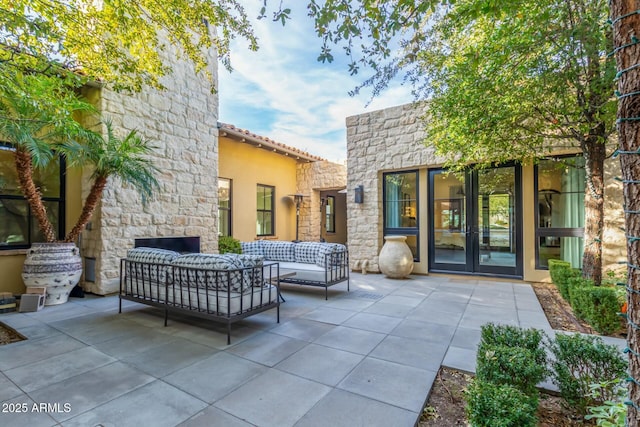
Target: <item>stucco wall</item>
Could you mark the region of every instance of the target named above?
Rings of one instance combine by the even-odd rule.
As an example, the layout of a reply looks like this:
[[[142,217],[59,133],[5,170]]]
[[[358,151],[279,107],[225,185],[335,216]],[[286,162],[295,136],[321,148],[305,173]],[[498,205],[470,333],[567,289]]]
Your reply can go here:
[[[191,64],[177,61],[176,56],[167,51],[167,57],[174,69],[173,74],[162,80],[167,90],[163,92],[147,88],[136,94],[114,92],[107,87],[93,94],[105,118],[112,120],[115,133],[122,137],[135,128],[142,137],[152,140],[155,148],[151,157],[159,172],[160,189],[152,200],[144,207],[135,191],[113,180],[109,181],[101,203],[87,230],[83,232],[82,255],[96,259],[97,281],[83,283],[86,290],[100,294],[117,292],[119,284],[119,261],[134,244],[134,239],[140,237],[201,236],[201,251],[212,252],[217,251],[217,177],[218,161],[217,122],[218,108],[217,95],[211,93],[210,83],[205,77],[196,75]],[[89,181],[84,179],[83,198],[87,194]],[[214,58],[211,72],[217,77],[217,66]]]
[[[293,240],[295,236],[295,206],[292,199],[289,195],[296,193],[296,171],[298,162],[296,159],[268,151],[251,144],[244,143],[224,136],[219,136],[219,177],[232,180],[232,236],[241,241],[251,241],[256,239],[257,184],[275,186],[275,228],[273,237],[282,240]]]
[[[425,146],[426,136],[419,118],[421,110],[411,104],[407,104],[347,118],[348,181],[347,188],[348,237],[351,265],[361,267],[363,261],[367,261],[369,271],[378,271],[378,254],[383,244],[382,173],[394,170],[419,169],[420,253],[420,262],[415,265],[414,272],[428,273],[428,250],[427,169],[442,166],[443,159],[436,157],[432,147]],[[606,202],[603,261],[606,269],[619,268],[617,262],[625,258],[624,235],[620,228],[623,224],[621,184],[613,179],[619,172],[619,162],[610,158],[606,163]],[[548,280],[548,271],[535,269],[535,204],[533,190],[533,167],[530,163],[522,168],[523,208],[523,245],[524,279],[532,281]],[[364,185],[364,203],[356,204],[352,195],[357,185]]]

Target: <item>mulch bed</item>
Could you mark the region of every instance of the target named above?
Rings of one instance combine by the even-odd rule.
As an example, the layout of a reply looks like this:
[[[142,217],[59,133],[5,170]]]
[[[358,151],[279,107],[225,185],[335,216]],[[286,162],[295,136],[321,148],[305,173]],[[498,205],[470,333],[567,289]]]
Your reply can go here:
[[[5,324],[0,321],[0,345],[4,345],[12,343],[22,341],[28,338],[25,337],[14,329]]]
[[[453,369],[441,367],[435,380],[428,399],[418,424],[419,427],[433,427],[468,426],[465,411],[464,391],[473,376]],[[574,316],[570,305],[563,299],[554,284],[549,283],[534,283],[532,286],[551,326],[555,330],[597,334],[587,323],[578,319]],[[538,413],[539,427],[569,427],[594,425],[582,420],[574,419],[570,410],[564,407],[562,399],[556,396],[541,392]]]

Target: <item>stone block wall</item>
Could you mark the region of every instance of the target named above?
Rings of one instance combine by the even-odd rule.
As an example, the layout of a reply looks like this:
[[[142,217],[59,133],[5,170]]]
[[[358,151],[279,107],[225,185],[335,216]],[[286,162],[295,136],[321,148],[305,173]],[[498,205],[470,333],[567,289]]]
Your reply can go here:
[[[441,166],[445,160],[436,156],[434,148],[425,146],[426,136],[420,117],[423,111],[421,107],[414,104],[407,104],[346,118],[347,136],[348,180],[347,217],[348,238],[351,267],[360,270],[363,261],[368,261],[367,271],[378,271],[378,255],[383,243],[382,173],[386,171]],[[605,220],[603,256],[603,265],[605,269],[620,269],[619,261],[626,259],[626,251],[624,233],[620,230],[624,225],[624,217],[622,209],[622,185],[613,178],[620,175],[620,166],[617,159],[608,159],[605,166]],[[354,203],[353,191],[359,184],[364,186],[364,203],[358,204]],[[426,231],[424,229],[422,245],[426,246]],[[526,185],[532,191],[533,183],[522,183]],[[524,242],[533,248],[536,242]],[[530,222],[524,227],[534,227]],[[427,194],[422,189],[420,194]]]
[[[424,146],[425,134],[420,119],[423,110],[414,104],[407,104],[346,118],[347,134],[347,162],[348,168],[347,191],[347,225],[350,260],[351,266],[367,261],[367,271],[378,271],[378,255],[383,243],[382,204],[382,195],[381,176],[384,171],[414,168],[420,166],[441,164],[443,160],[437,158],[433,148]],[[360,204],[355,203],[353,195],[355,188],[361,184],[364,188],[364,202]]]
[[[97,90],[93,95],[105,118],[111,119],[116,135],[122,137],[135,128],[143,138],[152,140],[155,148],[151,158],[159,171],[157,175],[161,188],[145,206],[136,192],[118,181],[110,179],[101,203],[82,239],[82,256],[96,258],[96,281],[83,283],[86,290],[99,294],[117,292],[119,284],[119,261],[134,244],[134,239],[148,237],[201,236],[201,251],[212,252],[217,251],[217,185],[218,155],[217,132],[218,104],[217,95],[211,93],[211,82],[203,76],[196,75],[191,64],[179,61],[169,52],[174,72],[163,81],[167,91],[145,88],[139,93],[117,93],[107,87]],[[212,72],[217,83],[216,56],[212,56]],[[84,179],[83,200],[88,192],[89,181]]]
[[[303,194],[310,197],[305,197],[301,206],[299,222],[299,239],[305,241],[320,241],[321,208],[320,191],[337,189],[341,189],[345,187],[347,182],[347,167],[341,164],[325,161],[317,161],[319,162],[301,163],[297,166],[297,193]]]

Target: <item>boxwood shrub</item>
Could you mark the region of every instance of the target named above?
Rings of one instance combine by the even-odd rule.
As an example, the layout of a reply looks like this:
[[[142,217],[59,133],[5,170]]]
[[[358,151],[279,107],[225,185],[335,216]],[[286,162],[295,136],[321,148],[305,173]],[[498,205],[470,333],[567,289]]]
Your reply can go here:
[[[573,278],[580,277],[581,273],[579,269],[572,269],[570,263],[566,261],[549,259],[548,261],[549,271],[553,283],[555,284],[563,298],[568,301],[570,300],[569,293],[569,279]]]
[[[574,409],[578,415],[583,416],[587,414],[587,408],[615,398],[615,387],[601,389],[601,398],[596,400],[590,392],[590,384],[597,383],[603,383],[616,384],[618,379],[624,377],[627,367],[627,363],[620,350],[615,346],[605,344],[601,337],[576,334],[567,335],[559,333],[549,346],[554,357],[551,362],[552,380],[559,388],[560,394],[570,407]]]
[[[615,288],[603,286],[587,286],[573,289],[571,305],[576,316],[586,321],[598,332],[602,334],[610,334],[619,330],[622,326],[621,319],[618,314],[621,308],[621,304],[618,293]]]
[[[508,385],[491,383],[491,382],[474,379],[466,391],[466,411],[470,425],[476,427],[532,427],[537,425],[536,411],[537,407],[537,399],[527,395],[515,387]]]
[[[536,360],[536,353],[526,348],[501,345],[484,345],[477,355],[477,362],[476,375],[479,380],[490,382],[500,385],[511,385],[517,388],[529,396],[533,397],[538,395],[537,384],[545,379],[547,375],[547,368],[545,363],[541,363]]]

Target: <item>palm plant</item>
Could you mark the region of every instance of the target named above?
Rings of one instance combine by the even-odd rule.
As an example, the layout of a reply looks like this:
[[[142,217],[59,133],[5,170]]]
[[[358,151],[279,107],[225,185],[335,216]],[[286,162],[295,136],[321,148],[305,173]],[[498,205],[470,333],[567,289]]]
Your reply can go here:
[[[156,169],[147,157],[152,149],[149,141],[142,138],[134,130],[124,138],[118,138],[114,133],[110,122],[105,123],[107,132],[105,137],[82,126],[77,120],[81,114],[96,114],[95,109],[78,95],[78,81],[56,75],[24,74],[0,64],[0,139],[10,143],[15,150],[15,165],[20,188],[28,203],[46,242],[57,242],[57,236],[42,199],[42,194],[34,180],[34,171],[45,169],[53,162],[61,158],[65,159],[69,167],[80,166],[89,166],[93,168],[93,183],[76,224],[62,241],[74,242],[91,217],[101,197],[109,177],[118,178],[138,191],[145,201],[159,185],[154,176]]]

